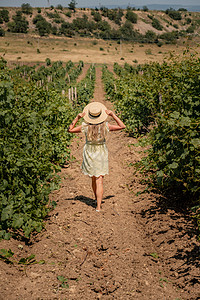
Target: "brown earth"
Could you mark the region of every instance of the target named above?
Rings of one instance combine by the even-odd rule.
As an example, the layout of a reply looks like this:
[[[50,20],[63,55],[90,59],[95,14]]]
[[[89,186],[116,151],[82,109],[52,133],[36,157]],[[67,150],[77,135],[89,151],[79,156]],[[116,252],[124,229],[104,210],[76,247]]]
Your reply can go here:
[[[50,58],[52,62],[60,60],[66,62],[70,60],[76,64],[80,59],[85,63],[108,64],[112,65],[116,62],[123,66],[126,63],[136,66],[139,64],[154,62],[159,62],[161,63],[173,55],[182,57],[188,46],[192,54],[200,55],[200,48],[198,47],[200,40],[198,36],[192,41],[185,43],[181,40],[172,45],[166,44],[159,48],[156,44],[142,44],[131,42],[121,41],[120,45],[117,41],[105,41],[98,39],[85,38],[49,37],[40,37],[29,34],[14,34],[8,33],[5,37],[0,37],[0,54],[8,63],[8,65],[16,64],[45,63],[46,58]]]
[[[146,187],[140,184],[141,175],[134,173],[133,163],[141,159],[143,148],[134,146],[137,141],[123,131],[110,133],[107,142],[109,153],[110,174],[104,178],[104,197],[101,213],[96,213],[90,179],[82,174],[80,170],[84,140],[82,133],[75,137],[71,147],[73,160],[61,171],[62,181],[61,188],[51,194],[50,199],[56,202],[57,206],[49,215],[43,232],[34,237],[29,245],[17,240],[1,241],[0,248],[11,249],[14,253],[14,259],[18,262],[20,258],[35,254],[37,261],[44,260],[45,264],[36,264],[24,266],[16,264],[12,265],[0,260],[1,300],[28,299],[137,299],[145,300],[152,299],[156,300],[165,299],[200,299],[199,244],[196,239],[195,227],[188,213],[175,204],[175,199],[170,200],[151,193],[135,195]],[[113,108],[111,103],[106,101],[101,80],[101,69],[97,66],[96,85],[94,99],[104,103],[109,109]],[[62,276],[68,281],[62,286],[58,276]]]

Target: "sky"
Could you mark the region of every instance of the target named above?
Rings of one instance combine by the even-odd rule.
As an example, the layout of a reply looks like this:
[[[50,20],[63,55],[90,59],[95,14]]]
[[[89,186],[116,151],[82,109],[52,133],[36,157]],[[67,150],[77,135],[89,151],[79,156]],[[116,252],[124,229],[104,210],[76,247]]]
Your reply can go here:
[[[142,7],[142,6],[150,4],[166,4],[171,5],[169,4],[176,5],[188,5],[200,5],[200,0],[76,0],[77,4],[76,6],[79,7],[89,7],[93,6],[98,7],[109,5],[118,5],[116,6],[124,5],[128,5],[133,7],[138,5]],[[71,0],[39,0],[0,0],[0,7],[19,7],[24,3],[28,3],[33,7],[48,7],[50,3],[50,5],[56,6],[60,3],[63,7],[67,7]]]

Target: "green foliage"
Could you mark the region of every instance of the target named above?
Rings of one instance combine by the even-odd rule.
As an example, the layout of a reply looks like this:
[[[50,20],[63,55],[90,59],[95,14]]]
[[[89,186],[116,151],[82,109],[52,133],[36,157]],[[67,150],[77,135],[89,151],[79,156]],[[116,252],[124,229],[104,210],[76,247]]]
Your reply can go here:
[[[185,8],[179,8],[178,11],[188,12],[187,11],[187,9]]]
[[[117,24],[120,25],[122,20],[123,12],[123,10],[121,9],[109,9],[105,8],[102,12],[102,14],[105,18],[106,17],[112,21],[113,21]]]
[[[22,13],[30,15],[32,15],[32,12],[33,10],[30,4],[28,3],[25,4],[24,2],[21,6]]]
[[[85,104],[86,106],[89,102],[89,98],[90,100],[93,96],[95,84],[95,69],[94,65],[91,65],[87,72],[86,77],[76,85],[77,91],[77,100],[75,104],[74,102],[74,106],[77,106],[81,111],[83,108]]]
[[[0,36],[5,36],[5,30],[4,32],[3,28],[0,27]]]
[[[188,194],[188,205],[191,205],[192,200],[199,199],[200,189],[200,133],[200,107],[199,95],[200,85],[199,81],[200,59],[186,53],[184,58],[181,61],[172,57],[171,62],[165,62],[161,64],[156,63],[148,64],[135,68],[134,76],[127,73],[128,67],[125,71],[119,69],[123,67],[118,67],[120,78],[115,81],[108,71],[104,71],[106,92],[114,103],[117,110],[126,124],[128,131],[132,134],[136,135],[149,132],[148,137],[148,141],[151,146],[148,151],[148,156],[142,159],[140,164],[141,171],[149,172],[149,182],[155,186],[162,189],[172,190],[180,194]]]
[[[75,12],[76,11],[76,7],[77,3],[75,0],[71,0],[69,4],[68,3],[68,7],[69,9],[74,11]]]
[[[13,16],[13,22],[9,22],[8,24],[8,28],[11,32],[20,33],[27,33],[28,29],[28,26],[29,24],[25,17],[22,16],[22,12],[21,11],[17,11],[15,16]]]
[[[6,62],[2,60],[0,66],[0,161],[0,216],[1,220],[0,231],[0,237],[8,239],[11,233],[15,233],[29,238],[32,231],[40,232],[43,227],[43,220],[49,211],[49,193],[58,187],[60,179],[56,174],[69,156],[69,146],[71,135],[67,130],[68,126],[78,110],[82,109],[84,104],[88,102],[91,96],[89,92],[89,85],[94,87],[94,78],[92,69],[90,76],[85,78],[88,83],[87,89],[80,85],[79,90],[83,89],[75,106],[71,106],[68,101],[61,93],[62,89],[75,83],[75,80],[82,70],[83,62],[80,62],[76,68],[70,60],[64,67],[62,62],[55,62],[50,66],[46,67],[42,66],[36,72],[35,67],[22,66],[11,70],[7,69]],[[67,79],[71,77],[70,82]]]
[[[186,31],[188,33],[194,33],[195,29],[195,27],[196,26],[192,25],[188,27]]]
[[[137,22],[137,14],[136,14],[130,10],[128,10],[125,16],[127,20],[131,22],[132,23],[136,24]]]
[[[165,40],[165,43],[168,44],[172,43],[172,44],[176,42],[177,39],[179,39],[179,33],[176,31],[171,31],[173,32],[168,32],[164,33],[159,36],[161,39]]]
[[[26,266],[28,265],[39,264],[44,264],[45,262],[44,260],[36,261],[34,253],[29,256],[24,258],[22,258],[17,262],[14,258],[13,260],[14,252],[11,251],[11,249],[7,250],[8,249],[0,249],[0,259],[7,263],[8,264],[22,264]]]
[[[155,43],[157,39],[157,35],[152,31],[148,30],[145,35],[145,41],[149,43]]]
[[[63,11],[61,10],[63,10],[63,6],[60,4],[59,3],[56,7],[56,9]]]
[[[170,17],[174,20],[181,20],[182,18],[180,11],[177,11],[171,8],[169,9],[168,9],[164,12],[170,16],[168,17]]]
[[[64,14],[68,17],[71,18],[71,13],[72,15],[71,11],[68,11]]]
[[[51,60],[48,58],[47,57],[45,61],[47,66],[50,66],[51,64]]]
[[[143,6],[143,9],[141,9],[145,12],[149,11],[148,7],[147,6]]]
[[[138,40],[140,36],[141,35],[137,32],[133,30],[133,26],[131,22],[127,20],[126,21],[123,25],[122,25],[120,29],[121,37],[125,40]]]
[[[33,20],[33,24],[35,24],[40,36],[45,36],[49,34],[51,32],[52,28],[51,24],[48,22],[47,22],[45,18],[43,18],[39,13]]]
[[[94,12],[93,17],[95,22],[100,22],[102,19],[101,14],[98,12]]]
[[[152,27],[156,28],[158,30],[162,31],[163,27],[160,23],[158,19],[154,18],[153,17],[152,23]]]
[[[1,9],[3,10],[0,10],[0,18],[3,20],[1,21],[8,22],[9,20],[9,11],[5,9]]]
[[[60,287],[65,288],[69,288],[69,285],[67,283],[68,280],[63,276],[57,276],[57,278],[60,282]]]

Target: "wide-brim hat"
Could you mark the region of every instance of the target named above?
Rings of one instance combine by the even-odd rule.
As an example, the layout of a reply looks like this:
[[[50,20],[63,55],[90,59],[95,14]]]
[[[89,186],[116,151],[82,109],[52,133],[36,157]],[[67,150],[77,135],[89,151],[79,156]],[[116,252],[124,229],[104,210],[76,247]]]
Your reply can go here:
[[[105,110],[107,110],[107,109],[102,103],[98,102],[91,102],[84,108],[83,113],[85,113],[85,116],[83,117],[86,122],[92,124],[98,124],[104,122],[107,118],[108,116]]]

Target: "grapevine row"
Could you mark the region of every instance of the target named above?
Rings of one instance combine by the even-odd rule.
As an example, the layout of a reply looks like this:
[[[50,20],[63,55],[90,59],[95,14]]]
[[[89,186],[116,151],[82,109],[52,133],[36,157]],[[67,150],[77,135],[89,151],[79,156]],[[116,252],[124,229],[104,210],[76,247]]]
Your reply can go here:
[[[93,95],[95,76],[95,67],[89,69],[92,75],[91,85],[87,84],[87,89],[79,84],[78,93],[80,96],[77,103],[72,106],[67,97],[62,95],[58,86],[61,79],[58,75],[61,63],[57,63],[58,71],[55,65],[55,73],[52,74],[53,80],[48,90],[42,86],[37,87],[35,80],[23,78],[18,75],[21,70],[16,68],[12,70],[8,69],[4,60],[0,61],[0,123],[1,127],[0,134],[0,158],[1,162],[0,173],[0,216],[1,220],[0,231],[0,237],[9,238],[11,234],[17,234],[29,239],[31,232],[35,231],[40,232],[43,227],[43,220],[48,213],[50,208],[49,201],[49,193],[54,189],[58,188],[60,179],[57,173],[60,169],[60,167],[69,157],[69,146],[72,135],[68,132],[67,128],[77,113]],[[87,97],[84,97],[80,86],[87,93]],[[35,75],[35,67],[29,71]],[[79,67],[75,77],[81,72]],[[83,84],[89,80],[87,75]]]

